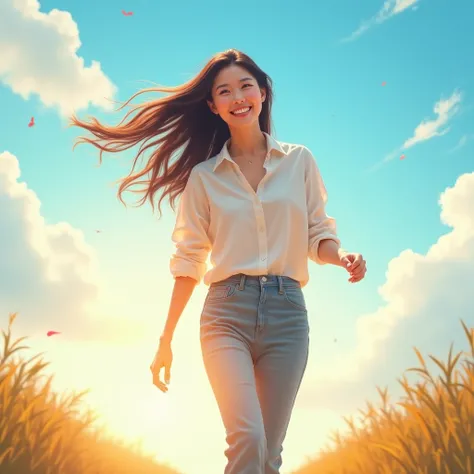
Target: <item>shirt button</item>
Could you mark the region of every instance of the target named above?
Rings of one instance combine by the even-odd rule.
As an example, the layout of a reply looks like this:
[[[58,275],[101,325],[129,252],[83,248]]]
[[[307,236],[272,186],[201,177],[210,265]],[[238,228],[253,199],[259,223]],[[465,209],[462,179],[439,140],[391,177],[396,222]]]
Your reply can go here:
[[[264,282],[268,281],[266,280],[268,279],[264,276],[260,279]]]

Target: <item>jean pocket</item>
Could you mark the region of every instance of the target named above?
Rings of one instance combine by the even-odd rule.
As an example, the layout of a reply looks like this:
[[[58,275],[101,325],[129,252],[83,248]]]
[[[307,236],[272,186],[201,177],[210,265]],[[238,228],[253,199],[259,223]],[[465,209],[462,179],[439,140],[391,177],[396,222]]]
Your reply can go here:
[[[297,309],[301,310],[306,311],[306,304],[303,292],[301,287],[296,287],[290,286],[292,287],[283,287],[284,295],[287,302]]]
[[[236,289],[235,285],[216,285],[218,286],[213,286],[209,288],[205,301],[206,303],[211,302],[217,301],[221,301],[225,300],[234,294]]]

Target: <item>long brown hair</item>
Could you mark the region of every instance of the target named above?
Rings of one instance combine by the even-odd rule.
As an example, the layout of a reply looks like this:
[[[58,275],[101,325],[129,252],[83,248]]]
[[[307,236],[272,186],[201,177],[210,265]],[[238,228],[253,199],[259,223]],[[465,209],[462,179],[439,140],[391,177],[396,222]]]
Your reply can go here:
[[[78,126],[91,132],[96,138],[79,137],[73,148],[79,143],[88,142],[100,150],[98,165],[102,164],[102,152],[121,152],[142,142],[129,175],[119,180],[118,198],[126,206],[121,194],[129,187],[139,184],[145,185],[139,190],[131,190],[135,193],[145,193],[138,203],[139,207],[149,199],[154,213],[154,194],[163,187],[163,193],[157,204],[161,219],[161,202],[169,193],[171,207],[175,212],[175,201],[183,191],[193,167],[218,153],[231,135],[227,124],[219,115],[212,113],[206,101],[212,101],[212,88],[215,77],[224,68],[233,64],[243,67],[254,76],[260,88],[265,89],[266,95],[259,118],[260,129],[271,135],[271,110],[273,98],[272,80],[247,54],[235,49],[230,49],[214,55],[194,78],[180,86],[172,87],[156,87],[144,89],[135,94],[117,110],[120,110],[138,95],[147,92],[165,92],[171,95],[134,106],[116,126],[103,125],[93,116],[89,122],[79,120],[73,113],[69,126]],[[134,169],[141,154],[150,148],[157,146],[141,171],[134,173]],[[135,109],[142,109],[134,117],[123,123]],[[171,158],[182,147],[182,151],[177,159],[172,162]],[[148,174],[148,179],[139,179]]]

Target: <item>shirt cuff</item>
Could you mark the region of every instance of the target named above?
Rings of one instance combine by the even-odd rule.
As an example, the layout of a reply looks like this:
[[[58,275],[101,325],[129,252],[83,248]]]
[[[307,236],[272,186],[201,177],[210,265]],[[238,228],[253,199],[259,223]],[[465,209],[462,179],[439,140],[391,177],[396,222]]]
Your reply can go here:
[[[170,270],[172,275],[175,279],[178,277],[189,277],[195,279],[199,285],[203,277],[206,272],[206,264],[199,263],[186,260],[173,256],[170,260]]]

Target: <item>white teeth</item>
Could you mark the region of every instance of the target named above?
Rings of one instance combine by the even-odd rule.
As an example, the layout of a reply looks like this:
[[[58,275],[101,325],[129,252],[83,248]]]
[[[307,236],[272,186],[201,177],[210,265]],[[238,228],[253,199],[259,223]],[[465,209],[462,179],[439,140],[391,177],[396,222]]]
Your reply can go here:
[[[250,107],[248,107],[246,108],[239,109],[237,110],[232,112],[232,113],[237,114],[245,113],[250,110]]]

